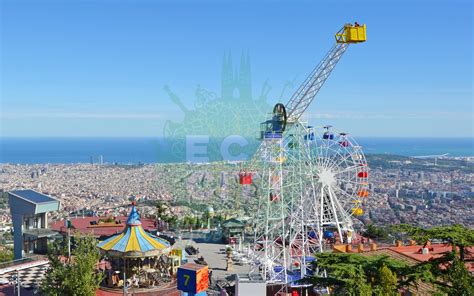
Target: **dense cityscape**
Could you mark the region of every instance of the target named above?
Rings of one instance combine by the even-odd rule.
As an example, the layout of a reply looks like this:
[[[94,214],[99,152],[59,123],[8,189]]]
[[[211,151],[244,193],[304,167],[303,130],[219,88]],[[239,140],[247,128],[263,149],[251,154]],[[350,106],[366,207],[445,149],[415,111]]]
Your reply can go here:
[[[23,165],[3,164],[1,170],[2,190],[6,191],[29,188],[55,196],[61,201],[61,211],[54,214],[56,218],[93,211],[98,215],[126,212],[130,196],[137,196],[140,201],[156,201],[161,200],[176,205],[173,212],[192,211],[181,204],[185,201],[198,204],[203,203],[212,205],[217,211],[228,209],[229,203],[233,203],[240,198],[250,198],[252,194],[244,195],[237,181],[238,167],[234,164],[216,163],[199,165],[179,164],[139,165],[56,164],[38,165]],[[474,228],[474,162],[472,158],[448,158],[438,159],[435,166],[434,159],[421,159],[384,155],[368,155],[372,192],[366,205],[369,210],[361,219],[367,224],[371,222],[381,225],[386,224],[411,223],[426,227],[457,223]],[[8,225],[11,219],[7,205],[4,203],[0,213],[2,226]],[[141,212],[153,214],[154,206],[144,205]],[[248,215],[243,207],[241,212],[235,212],[234,215]]]

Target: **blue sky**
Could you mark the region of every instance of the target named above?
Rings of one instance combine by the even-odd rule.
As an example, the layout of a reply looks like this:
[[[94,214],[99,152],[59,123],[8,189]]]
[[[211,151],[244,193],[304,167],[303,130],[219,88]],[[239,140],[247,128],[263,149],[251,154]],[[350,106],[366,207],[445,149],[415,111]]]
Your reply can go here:
[[[223,53],[232,52],[236,66],[242,50],[251,56],[253,93],[258,95],[265,80],[272,86],[269,101],[274,104],[285,83],[292,80],[298,85],[334,43],[333,35],[344,23],[356,21],[368,24],[367,43],[351,46],[307,112],[307,116],[315,125],[332,124],[357,136],[473,137],[472,45],[473,41],[473,8],[470,1],[177,1],[1,1],[1,135],[6,136],[161,136],[165,120],[180,121],[184,115],[162,88],[167,85],[182,98],[184,104],[192,110],[197,86],[219,93]]]

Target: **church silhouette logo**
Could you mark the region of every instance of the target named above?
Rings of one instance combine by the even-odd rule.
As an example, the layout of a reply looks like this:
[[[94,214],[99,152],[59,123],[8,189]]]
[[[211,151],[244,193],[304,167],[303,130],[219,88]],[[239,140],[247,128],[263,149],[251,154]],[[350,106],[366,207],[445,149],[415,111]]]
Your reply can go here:
[[[287,90],[294,86],[291,82],[286,83],[282,90],[279,98],[273,98],[272,102],[268,102],[268,97],[272,88],[266,79],[257,95],[254,99],[252,85],[251,66],[249,54],[242,53],[239,66],[234,68],[231,53],[225,53],[223,59],[221,78],[221,89],[220,94],[205,89],[198,86],[195,91],[194,109],[187,108],[179,96],[165,84],[164,89],[173,103],[178,106],[184,114],[182,122],[176,122],[169,120],[165,122],[163,133],[167,150],[171,153],[173,161],[180,162],[184,161],[191,162],[206,162],[226,160],[231,161],[246,160],[258,147],[257,137],[259,132],[259,124],[266,120],[274,102],[280,101]]]

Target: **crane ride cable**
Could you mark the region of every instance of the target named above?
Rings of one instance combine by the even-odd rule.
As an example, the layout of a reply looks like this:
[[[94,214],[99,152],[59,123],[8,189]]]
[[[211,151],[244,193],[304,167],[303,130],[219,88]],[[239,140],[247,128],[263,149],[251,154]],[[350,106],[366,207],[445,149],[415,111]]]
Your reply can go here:
[[[330,75],[350,44],[366,42],[366,25],[345,24],[335,35],[336,42],[321,61],[308,76],[286,104],[279,103],[275,105],[270,119],[260,124],[260,137],[261,143],[253,157],[239,174],[239,181],[244,187],[254,183],[253,174],[260,174],[256,203],[257,210],[254,219],[254,239],[251,256],[253,266],[251,272],[261,274],[267,283],[282,283],[286,290],[289,285],[305,275],[311,254],[323,250],[323,241],[324,233],[330,226],[338,230],[340,238],[342,231],[352,230],[351,215],[360,214],[359,201],[351,195],[351,200],[343,203],[339,210],[333,208],[338,205],[336,193],[327,189],[334,187],[325,186],[321,194],[321,166],[327,162],[317,149],[323,147],[318,139],[329,140],[323,137],[315,137],[315,130],[305,122],[300,120]],[[343,207],[344,213],[342,221],[336,220]],[[332,155],[332,167],[339,163]],[[354,152],[353,158],[366,159]],[[355,210],[351,212],[350,203],[354,203]],[[364,178],[368,169],[364,166]],[[343,152],[350,150],[341,146]],[[327,200],[332,200],[327,204],[323,204]],[[341,156],[345,159],[351,156]],[[326,196],[329,191],[331,196]],[[335,221],[330,217],[336,217]]]

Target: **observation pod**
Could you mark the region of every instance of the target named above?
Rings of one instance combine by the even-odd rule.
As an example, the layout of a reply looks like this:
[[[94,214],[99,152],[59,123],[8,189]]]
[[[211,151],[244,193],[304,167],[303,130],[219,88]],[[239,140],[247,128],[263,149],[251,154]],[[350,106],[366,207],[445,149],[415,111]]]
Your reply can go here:
[[[352,209],[352,214],[355,216],[362,216],[364,212],[362,209],[362,208],[357,207]]]
[[[361,197],[367,197],[369,196],[369,192],[366,190],[362,190],[358,191],[358,196]]]
[[[275,158],[275,160],[274,158],[272,162],[280,164],[278,163],[284,163],[286,161],[286,157],[281,157],[279,156]]]
[[[328,239],[328,238],[330,239],[334,238],[334,232],[329,230],[325,230],[323,234],[323,238]]]
[[[323,139],[328,140],[333,140],[334,138],[334,134],[329,132],[325,132],[323,135]]]
[[[239,183],[242,185],[248,185],[252,184],[252,174],[250,173],[239,173]]]
[[[346,24],[343,28],[338,31],[335,36],[337,44],[338,43],[359,43],[364,42],[367,40],[366,33],[366,26],[365,24],[361,25],[359,25],[356,21],[354,25],[350,24]]]
[[[315,138],[314,132],[311,132],[306,135],[304,135],[304,140],[306,140],[313,141]]]
[[[364,171],[360,172],[359,172],[357,176],[360,178],[368,178],[368,172]]]
[[[295,149],[299,147],[297,140],[295,139],[295,135],[291,134],[288,137],[289,141],[288,139],[288,148]],[[306,135],[305,138],[306,140]]]
[[[343,147],[349,147],[350,145],[349,141],[345,140],[341,141],[338,143]]]

